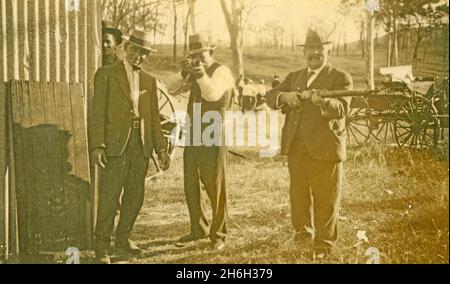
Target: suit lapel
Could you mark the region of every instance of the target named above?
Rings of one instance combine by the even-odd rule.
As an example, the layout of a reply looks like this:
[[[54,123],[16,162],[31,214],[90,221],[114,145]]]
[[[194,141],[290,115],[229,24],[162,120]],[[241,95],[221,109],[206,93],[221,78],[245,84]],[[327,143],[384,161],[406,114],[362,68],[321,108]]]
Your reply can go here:
[[[115,77],[123,93],[129,101],[131,103],[130,93],[131,91],[126,72],[123,61],[121,64],[118,64],[118,72],[115,73]]]
[[[304,90],[306,89],[307,69],[304,69],[300,71],[299,75],[296,80],[294,84],[294,90]]]
[[[313,82],[311,84],[308,88],[309,89],[320,89],[326,79],[330,69],[330,67],[328,64],[324,66],[324,67]]]

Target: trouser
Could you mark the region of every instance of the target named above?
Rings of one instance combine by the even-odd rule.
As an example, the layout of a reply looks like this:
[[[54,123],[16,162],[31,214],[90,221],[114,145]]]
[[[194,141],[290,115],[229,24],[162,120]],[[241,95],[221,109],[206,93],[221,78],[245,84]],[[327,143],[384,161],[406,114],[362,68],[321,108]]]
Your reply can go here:
[[[225,178],[226,156],[227,152],[226,147],[221,147],[213,146],[209,147],[203,146],[193,146],[184,148],[184,189],[191,222],[191,233],[198,236],[204,236],[208,235],[212,241],[219,239],[225,240],[227,232],[226,225],[227,221],[226,194]],[[210,228],[205,213],[205,205],[204,192],[201,185],[202,183],[212,206],[212,219]]]
[[[314,238],[314,248],[331,248],[337,240],[338,234],[338,216],[343,170],[343,162],[318,161],[311,156],[303,142],[295,142],[291,145],[288,157],[288,165],[290,176],[290,192],[291,216],[294,229],[300,238]]]
[[[242,99],[242,112],[248,111],[252,111],[254,110],[256,98],[255,97],[247,96],[243,96]]]
[[[143,203],[144,199],[145,178],[149,164],[148,159],[144,156],[142,143],[140,137],[139,129],[133,129],[124,153],[118,157],[107,157],[107,163],[105,168],[101,170],[100,177],[99,203],[95,236],[96,246],[109,246],[111,235],[114,229],[114,223],[117,210],[120,209],[119,220],[116,232],[116,242],[124,241],[128,239]],[[122,193],[121,202],[119,201]]]

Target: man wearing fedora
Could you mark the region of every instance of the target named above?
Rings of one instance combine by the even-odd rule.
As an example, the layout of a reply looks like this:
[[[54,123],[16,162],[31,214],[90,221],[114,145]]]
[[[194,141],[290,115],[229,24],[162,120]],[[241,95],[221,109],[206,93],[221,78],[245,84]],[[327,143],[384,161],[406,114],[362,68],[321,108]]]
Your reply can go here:
[[[95,248],[96,260],[101,263],[110,263],[109,253],[110,237],[113,231],[116,212],[120,209],[120,217],[116,232],[116,248],[119,254],[134,255],[138,254],[142,251],[129,239],[133,226],[144,201],[144,184],[150,158],[154,150],[157,154],[163,169],[167,169],[170,162],[161,128],[159,117],[156,81],[150,74],[140,70],[140,66],[150,52],[155,52],[150,43],[151,33],[140,31],[134,31],[129,38],[123,37],[126,41],[124,45],[125,59],[112,65],[100,68],[95,75],[93,100],[89,123],[90,145],[94,161],[101,169],[100,176],[99,203],[95,235]]]
[[[291,216],[295,234],[294,239],[297,244],[306,245],[313,239],[313,257],[322,258],[329,254],[338,237],[338,214],[342,183],[343,169],[343,162],[346,158],[346,144],[345,119],[348,103],[346,99],[326,98],[320,97],[320,90],[347,90],[352,88],[352,78],[348,73],[330,65],[328,59],[331,52],[331,43],[325,30],[320,27],[308,29],[304,46],[304,55],[307,64],[306,68],[290,73],[282,83],[267,94],[267,104],[274,109],[282,109],[286,116],[281,139],[281,154],[288,156],[288,167],[290,175],[290,192]]]
[[[192,82],[187,110],[190,120],[190,140],[184,150],[184,189],[190,217],[191,227],[191,232],[180,239],[177,245],[182,246],[187,243],[209,237],[212,242],[212,248],[218,250],[224,249],[227,232],[227,220],[225,172],[227,150],[225,146],[216,145],[194,144],[192,138],[200,133],[193,133],[192,123],[195,115],[202,115],[208,111],[215,111],[223,115],[225,110],[230,107],[234,84],[234,80],[229,69],[215,61],[214,57],[215,45],[203,34],[194,34],[189,37],[190,64],[183,64],[182,73],[183,77],[190,76]],[[205,216],[204,195],[201,183],[209,198],[212,209],[212,219],[210,224]],[[194,112],[194,104],[200,105],[201,109],[199,113]],[[202,132],[210,124],[202,122],[201,127]]]

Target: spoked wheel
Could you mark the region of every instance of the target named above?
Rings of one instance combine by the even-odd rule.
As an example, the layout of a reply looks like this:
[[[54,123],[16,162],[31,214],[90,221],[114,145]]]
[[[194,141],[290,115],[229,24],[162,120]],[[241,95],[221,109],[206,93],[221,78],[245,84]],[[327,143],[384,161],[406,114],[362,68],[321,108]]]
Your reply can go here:
[[[367,118],[367,108],[350,108],[347,114],[346,119],[346,128],[348,143],[350,145],[354,145],[361,146],[366,144],[370,136],[371,130],[368,123]]]
[[[394,126],[396,115],[395,110],[386,110],[379,114],[369,116],[369,124],[371,131],[371,135],[377,143],[388,144],[394,142]]]
[[[176,139],[180,137],[181,133],[181,128],[177,124],[179,120],[175,115],[175,109],[170,97],[169,97],[167,88],[161,83],[158,81],[157,90],[160,122],[161,124],[163,134],[166,142],[168,155],[172,158],[174,157],[176,145],[174,143]],[[152,161],[155,169],[150,169],[148,177],[152,178],[161,172],[161,168],[160,168],[157,155],[153,153]]]
[[[394,128],[395,139],[399,147],[421,149],[431,148],[434,144],[435,120],[433,117],[435,111],[434,111],[429,100],[420,96],[414,96],[404,103],[401,107],[398,114],[398,119],[395,121]]]

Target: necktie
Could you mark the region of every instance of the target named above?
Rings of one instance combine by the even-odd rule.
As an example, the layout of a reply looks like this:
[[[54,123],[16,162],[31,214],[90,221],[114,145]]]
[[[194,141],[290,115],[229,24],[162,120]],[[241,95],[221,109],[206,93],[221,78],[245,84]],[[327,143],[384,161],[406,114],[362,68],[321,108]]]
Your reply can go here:
[[[310,81],[311,77],[315,74],[315,71],[311,70],[310,70],[307,75],[307,87],[308,87],[310,86],[312,82]]]
[[[133,71],[140,71],[141,69],[141,67],[133,65],[132,68]]]

